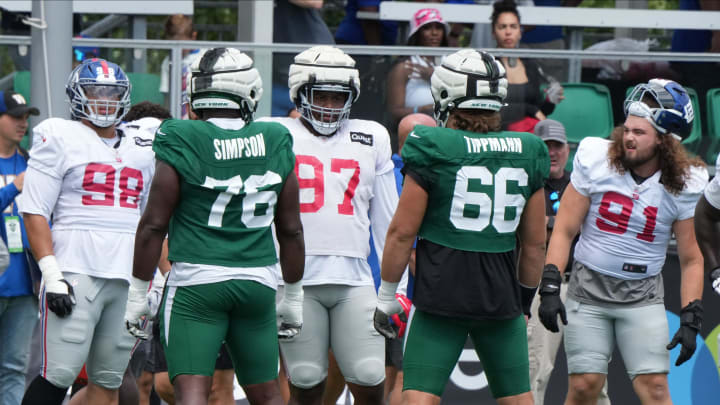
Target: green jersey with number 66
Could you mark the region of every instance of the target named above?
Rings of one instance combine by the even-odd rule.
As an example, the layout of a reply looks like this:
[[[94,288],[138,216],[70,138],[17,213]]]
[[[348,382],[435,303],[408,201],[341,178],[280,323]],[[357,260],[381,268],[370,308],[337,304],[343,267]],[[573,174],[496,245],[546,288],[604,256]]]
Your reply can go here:
[[[277,200],[288,174],[293,170],[295,157],[292,150],[292,138],[284,126],[274,123],[251,123],[238,130],[224,129],[207,121],[165,120],[157,131],[153,147],[157,158],[173,166],[180,176],[180,200],[172,216],[169,227],[169,260],[177,262],[235,267],[260,267],[278,263],[271,228],[275,216]]]
[[[438,244],[459,250],[494,253],[512,251],[516,245],[516,231],[525,205],[532,194],[543,186],[544,179],[549,175],[550,162],[547,148],[542,140],[533,134],[514,132],[493,132],[485,134],[442,128],[416,126],[407,139],[401,153],[407,172],[413,173],[420,183],[429,193],[428,204],[418,236]]]

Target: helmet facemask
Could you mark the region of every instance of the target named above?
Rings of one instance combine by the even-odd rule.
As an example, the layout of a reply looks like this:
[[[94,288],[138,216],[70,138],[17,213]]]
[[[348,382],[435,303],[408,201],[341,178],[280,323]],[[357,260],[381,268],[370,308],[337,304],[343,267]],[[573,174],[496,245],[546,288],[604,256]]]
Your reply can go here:
[[[130,104],[130,98],[129,83],[126,81],[119,81],[114,84],[99,84],[94,80],[81,79],[72,86],[68,87],[68,94],[70,97],[70,106],[74,117],[88,120],[94,125],[100,128],[106,128],[120,123],[122,119],[128,111]]]
[[[679,141],[690,135],[692,128],[692,123],[694,116],[692,105],[685,89],[675,82],[653,79],[648,83],[638,84],[626,99],[624,103],[625,116],[632,115],[644,118],[661,134],[670,134]],[[649,99],[659,106],[651,107],[645,102]]]
[[[354,97],[353,91],[350,86],[341,84],[309,84],[302,87],[299,92],[299,102],[298,109],[304,119],[311,124],[314,130],[321,135],[326,136],[330,136],[337,132],[337,131],[349,117],[350,112]],[[319,105],[319,98],[334,97],[326,94],[320,95],[321,91],[323,93],[332,93],[343,95],[345,100],[342,106],[338,108]],[[326,105],[329,103],[323,102],[321,103]]]

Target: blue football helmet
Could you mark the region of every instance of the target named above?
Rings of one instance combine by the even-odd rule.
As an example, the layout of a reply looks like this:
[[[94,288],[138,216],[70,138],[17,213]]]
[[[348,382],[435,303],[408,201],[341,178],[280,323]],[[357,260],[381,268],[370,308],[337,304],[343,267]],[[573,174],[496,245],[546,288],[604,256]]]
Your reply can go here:
[[[73,118],[78,119],[86,119],[96,126],[103,128],[119,124],[129,109],[131,84],[125,73],[117,64],[98,58],[86,59],[71,72],[66,85],[66,91]]]
[[[661,79],[652,79],[647,83],[638,84],[626,99],[624,103],[625,114],[646,118],[659,133],[673,135],[680,140],[687,138],[691,134],[694,113],[691,101],[687,92],[681,85],[673,81]],[[645,96],[651,97],[660,107],[653,109],[642,101]]]

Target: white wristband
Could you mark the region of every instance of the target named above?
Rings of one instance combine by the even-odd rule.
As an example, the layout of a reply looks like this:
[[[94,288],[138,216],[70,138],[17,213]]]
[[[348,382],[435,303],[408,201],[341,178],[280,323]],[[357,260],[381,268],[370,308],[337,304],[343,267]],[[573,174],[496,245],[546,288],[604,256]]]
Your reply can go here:
[[[302,280],[292,283],[285,282],[284,287],[284,297],[293,298],[298,298],[302,299],[304,293],[302,285]]]
[[[395,296],[399,283],[400,282],[389,282],[382,279],[380,286],[378,290],[378,299],[383,300],[394,300]]]
[[[64,278],[58,264],[55,255],[48,255],[40,259],[38,262],[37,262],[44,279],[47,281],[58,281]]]
[[[142,280],[136,277],[132,276],[130,280],[130,291],[136,292],[140,292],[144,294],[149,290],[150,285],[150,281],[148,281]]]

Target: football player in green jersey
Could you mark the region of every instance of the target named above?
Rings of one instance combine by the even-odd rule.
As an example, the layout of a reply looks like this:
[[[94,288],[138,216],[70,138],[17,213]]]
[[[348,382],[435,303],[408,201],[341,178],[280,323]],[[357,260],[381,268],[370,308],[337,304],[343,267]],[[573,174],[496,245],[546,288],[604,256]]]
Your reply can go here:
[[[388,338],[396,332],[387,317],[402,310],[395,298],[395,291],[417,235],[414,307],[409,321],[403,362],[404,374],[404,402],[423,404],[439,404],[443,390],[469,335],[482,362],[491,392],[501,405],[534,403],[530,392],[526,319],[541,274],[545,249],[545,207],[543,186],[550,164],[547,148],[540,138],[528,133],[500,132],[500,110],[508,90],[504,68],[488,53],[464,49],[448,56],[431,76],[431,88],[435,103],[435,114],[440,128],[416,126],[407,139],[402,152],[406,176],[398,208],[389,229],[382,262],[382,278],[374,320],[376,329]],[[520,249],[517,263],[514,252],[518,240]]]
[[[251,404],[283,404],[276,379],[278,368],[278,338],[291,338],[301,330],[303,290],[301,283],[304,267],[304,242],[299,213],[298,182],[293,170],[295,158],[292,149],[292,139],[286,128],[279,124],[253,122],[253,113],[262,94],[261,78],[248,56],[232,47],[208,50],[192,67],[191,104],[200,121],[166,120],[157,131],[153,146],[158,161],[147,207],[139,224],[136,238],[133,274],[125,319],[129,331],[141,338],[140,318],[147,314],[146,288],[159,258],[164,235],[168,233],[169,259],[173,264],[159,311],[161,338],[167,359],[169,374],[178,404],[207,404],[218,350],[224,340],[233,360],[236,375]],[[275,294],[280,273],[281,268],[285,286],[283,300],[278,304],[276,317]],[[280,262],[279,267],[271,227],[274,221],[276,227]]]

